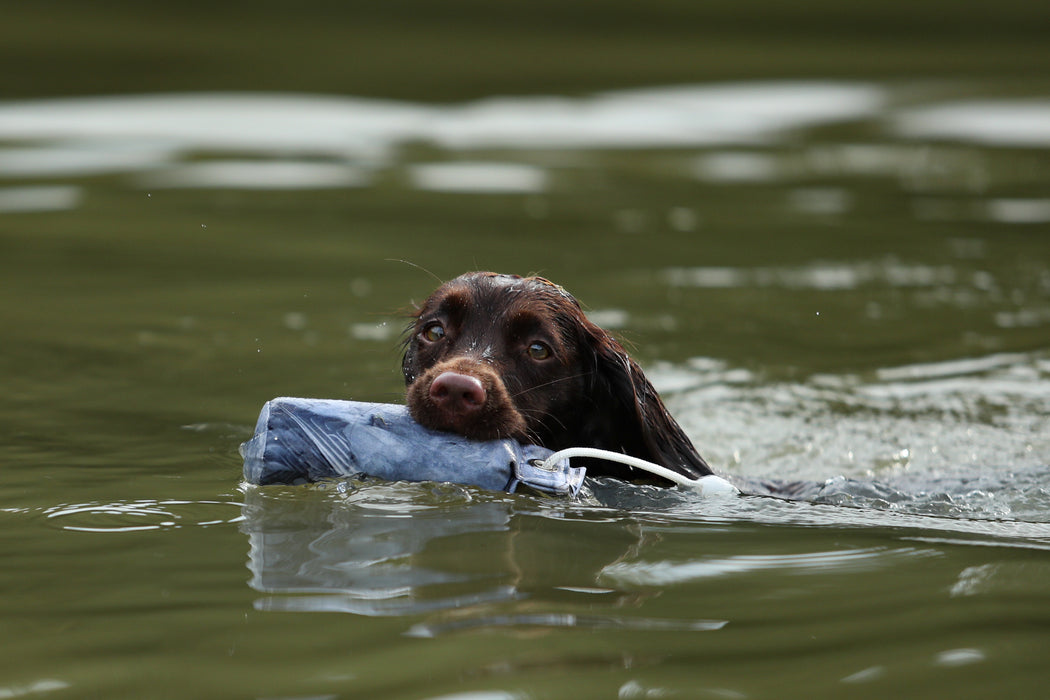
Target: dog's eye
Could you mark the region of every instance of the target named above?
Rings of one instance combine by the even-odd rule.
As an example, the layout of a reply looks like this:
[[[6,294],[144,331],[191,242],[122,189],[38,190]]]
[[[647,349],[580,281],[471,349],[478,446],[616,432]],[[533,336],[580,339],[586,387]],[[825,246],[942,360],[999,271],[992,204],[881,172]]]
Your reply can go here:
[[[543,360],[548,359],[551,355],[551,350],[546,344],[539,342],[533,342],[527,347],[527,352],[530,357],[535,360]]]
[[[436,342],[445,337],[445,329],[440,323],[432,323],[425,328],[422,333],[422,337],[429,342]]]

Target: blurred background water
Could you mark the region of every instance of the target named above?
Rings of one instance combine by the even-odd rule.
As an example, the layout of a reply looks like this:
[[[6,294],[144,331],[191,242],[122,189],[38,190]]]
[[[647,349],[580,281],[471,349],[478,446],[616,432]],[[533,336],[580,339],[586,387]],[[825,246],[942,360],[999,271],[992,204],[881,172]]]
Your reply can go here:
[[[1050,619],[1050,71],[1050,11],[1037,3],[828,3],[550,2],[313,2],[23,3],[4,8],[0,32],[0,375],[5,396],[0,447],[0,697],[233,697],[536,698],[1042,696]],[[278,394],[400,402],[399,341],[407,312],[441,280],[474,268],[547,275],[581,298],[594,320],[623,336],[707,460],[728,475],[809,479],[824,484],[815,502],[703,502],[675,492],[597,483],[581,503],[494,494],[460,486],[379,483],[255,489],[241,487],[237,445],[248,437],[262,403]]]

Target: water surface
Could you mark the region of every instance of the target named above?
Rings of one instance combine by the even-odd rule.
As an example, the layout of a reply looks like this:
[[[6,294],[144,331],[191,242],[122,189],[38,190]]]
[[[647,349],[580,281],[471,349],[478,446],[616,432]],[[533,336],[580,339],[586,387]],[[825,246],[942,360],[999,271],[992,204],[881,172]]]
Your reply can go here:
[[[0,103],[0,249],[6,437],[0,444],[0,519],[3,523],[0,697],[733,697],[1037,696],[1045,688],[1050,532],[1050,96],[1005,94],[977,82],[938,90],[892,80],[792,80],[675,84],[584,93],[494,97],[441,103],[301,93],[167,93],[9,100]],[[705,501],[677,492],[595,482],[579,502],[489,493],[453,485],[365,482],[254,489],[240,484],[238,450],[265,400],[280,395],[401,401],[398,346],[407,311],[441,279],[471,269],[544,273],[580,297],[594,319],[625,337],[689,435],[717,470],[740,477],[806,479],[821,486],[805,503],[758,498]]]

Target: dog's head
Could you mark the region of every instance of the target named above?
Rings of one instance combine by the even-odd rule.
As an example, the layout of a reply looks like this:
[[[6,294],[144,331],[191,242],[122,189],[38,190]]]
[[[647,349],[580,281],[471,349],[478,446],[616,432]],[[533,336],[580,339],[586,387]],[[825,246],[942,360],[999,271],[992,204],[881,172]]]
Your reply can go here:
[[[449,431],[477,440],[512,438],[556,449],[572,446],[590,446],[622,452],[653,461],[685,474],[697,476],[712,473],[667,411],[638,366],[609,334],[587,319],[575,298],[547,279],[481,272],[465,274],[440,286],[421,306],[408,333],[402,367],[407,387],[407,402],[414,420],[431,429]]]
[[[419,309],[408,340],[402,366],[408,388],[408,404],[414,418],[423,425],[480,440],[509,437],[538,443],[550,434],[547,423],[556,422],[559,409],[583,387],[574,321],[582,315],[577,302],[559,287],[543,279],[474,272],[457,278],[439,287]]]

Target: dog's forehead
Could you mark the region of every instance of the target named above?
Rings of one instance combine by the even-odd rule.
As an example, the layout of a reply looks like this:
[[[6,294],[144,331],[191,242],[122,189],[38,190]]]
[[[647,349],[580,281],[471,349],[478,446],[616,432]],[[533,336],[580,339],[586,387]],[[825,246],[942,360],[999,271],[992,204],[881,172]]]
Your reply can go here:
[[[542,277],[535,276],[523,277],[516,275],[485,272],[481,273],[468,273],[455,281],[463,280],[482,293],[487,292],[509,301],[520,298],[555,298],[567,301],[574,305],[578,305],[577,300],[562,287]]]
[[[420,310],[418,318],[422,319],[434,313],[446,316],[453,324],[490,325],[498,318],[506,319],[520,328],[522,324],[536,323],[543,316],[561,325],[566,319],[578,317],[581,313],[579,302],[560,286],[540,277],[526,277],[488,272],[471,272],[449,281],[435,291]]]

